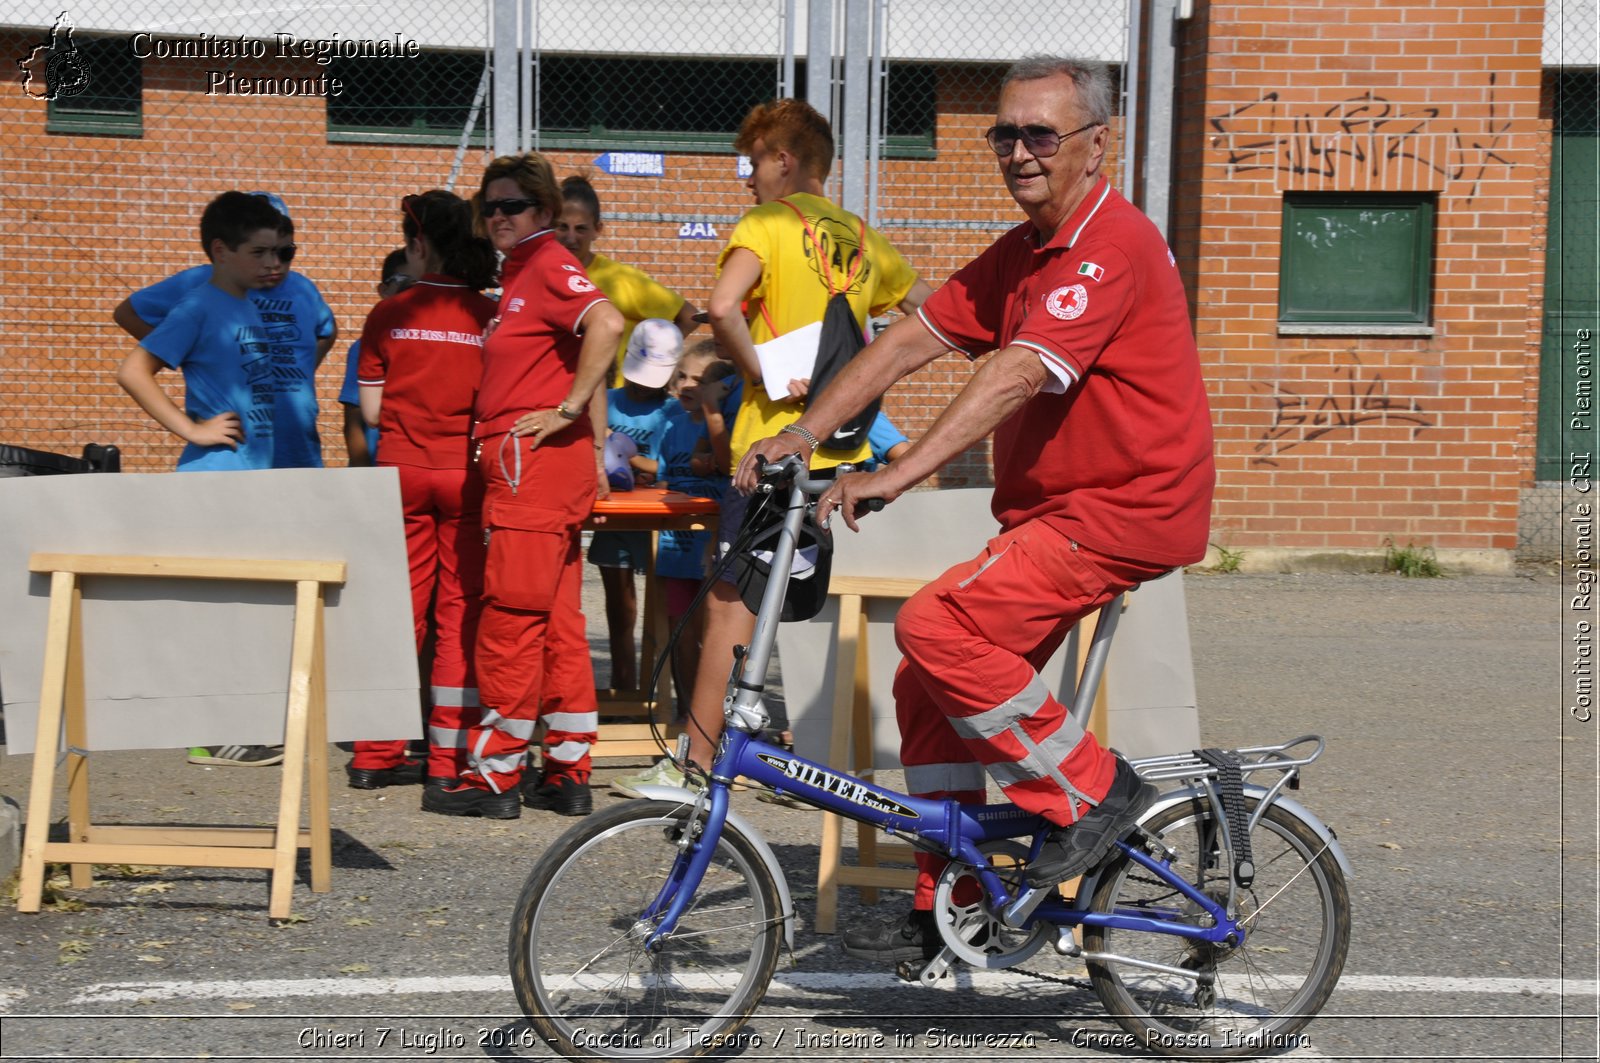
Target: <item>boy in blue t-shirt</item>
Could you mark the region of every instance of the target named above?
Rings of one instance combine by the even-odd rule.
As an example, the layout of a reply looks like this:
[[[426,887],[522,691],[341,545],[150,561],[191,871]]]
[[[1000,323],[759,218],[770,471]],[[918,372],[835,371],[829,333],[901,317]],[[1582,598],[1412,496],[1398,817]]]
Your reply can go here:
[[[315,374],[338,334],[332,313],[311,279],[286,268],[295,255],[294,229],[282,200],[268,192],[249,193],[262,200],[283,217],[285,224],[278,237],[285,267],[278,281],[266,288],[252,290],[249,296],[260,312],[272,363],[275,433],[273,468],[321,468],[323,463],[317,425],[319,410],[315,388]],[[113,311],[113,320],[139,341],[164,320],[185,297],[208,282],[212,266],[195,266],[133,293]]]
[[[272,331],[248,293],[282,284],[288,258],[281,249],[287,222],[263,197],[228,191],[207,204],[200,221],[201,242],[212,262],[208,281],[185,294],[142,339],[140,347],[128,355],[117,374],[117,382],[158,424],[187,442],[178,462],[179,472],[270,468],[274,466],[276,389],[273,377]],[[283,761],[283,750],[263,745],[225,745],[190,749],[189,762],[207,765],[267,766]],[[157,381],[157,374],[168,366],[181,370],[185,385],[185,408],[180,409]]]
[[[210,202],[201,216],[201,241],[211,259],[210,280],[187,293],[127,357],[117,374],[118,383],[158,424],[187,442],[177,464],[180,472],[272,468],[274,459],[276,390],[274,386],[271,331],[247,293],[281,284],[287,265],[279,244],[286,220],[261,197],[228,191]],[[180,410],[155,379],[162,368],[180,368],[185,381],[185,409]]]
[[[627,460],[637,485],[649,485],[657,479],[657,447],[666,425],[667,386],[682,350],[682,334],[675,324],[663,319],[642,320],[630,337],[622,365],[623,386],[607,392],[607,422],[611,433],[625,435],[633,441],[638,453]],[[634,572],[644,570],[650,550],[649,532],[598,532],[591,541],[587,560],[600,569],[605,596],[607,624],[611,650],[612,690],[636,690],[638,683],[637,651],[634,634],[638,611]]]

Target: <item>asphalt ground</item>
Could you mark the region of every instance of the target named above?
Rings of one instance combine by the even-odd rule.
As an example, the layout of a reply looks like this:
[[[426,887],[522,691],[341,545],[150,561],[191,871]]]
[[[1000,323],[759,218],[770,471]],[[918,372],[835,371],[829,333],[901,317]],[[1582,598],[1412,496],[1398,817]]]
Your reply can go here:
[[[1204,743],[1258,745],[1316,731],[1329,745],[1296,797],[1335,828],[1352,865],[1353,943],[1339,989],[1287,1059],[1596,1059],[1596,726],[1568,714],[1571,615],[1554,575],[1532,570],[1516,576],[1419,580],[1357,575],[1191,575],[1186,584]],[[288,924],[268,925],[266,873],[217,869],[100,868],[94,887],[77,891],[56,877],[46,912],[28,916],[0,906],[0,1059],[546,1059],[516,1012],[504,952],[510,912],[533,860],[572,820],[528,811],[516,822],[447,819],[420,812],[417,789],[347,790],[335,753],[333,892],[313,895],[301,878]],[[813,933],[820,813],[770,806],[746,791],[733,800],[778,852],[799,908],[796,948],[731,1059],[1099,1059],[1128,1055],[1075,964],[1044,950],[1019,972],[964,972],[934,988],[911,986],[843,954],[837,937]],[[275,807],[277,770],[190,767],[175,749],[95,754],[93,803],[98,818],[123,822],[260,823]],[[32,758],[0,758],[0,792],[24,802]],[[602,763],[596,785],[645,763]],[[899,913],[904,896],[890,893],[869,917]],[[860,917],[848,888],[841,900],[844,923]]]

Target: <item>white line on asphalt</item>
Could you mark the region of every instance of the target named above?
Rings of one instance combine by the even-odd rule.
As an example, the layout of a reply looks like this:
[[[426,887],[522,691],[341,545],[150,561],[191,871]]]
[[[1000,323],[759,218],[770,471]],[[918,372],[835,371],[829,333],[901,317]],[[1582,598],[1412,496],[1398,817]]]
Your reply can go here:
[[[395,995],[441,995],[457,993],[510,993],[510,979],[502,976],[452,976],[444,977],[289,979],[280,980],[104,983],[89,986],[67,1002],[71,1005],[160,1000],[267,999],[286,997],[361,997]],[[1589,980],[1346,975],[1337,984],[1341,993],[1437,993],[1442,994],[1595,996],[1600,990],[1600,982]],[[891,973],[789,973],[776,974],[771,988],[776,991],[859,991],[890,988],[906,985]],[[1005,991],[1047,989],[1056,983],[1010,972],[962,970],[957,978],[941,983],[940,988]],[[0,989],[0,1008],[20,1001]]]

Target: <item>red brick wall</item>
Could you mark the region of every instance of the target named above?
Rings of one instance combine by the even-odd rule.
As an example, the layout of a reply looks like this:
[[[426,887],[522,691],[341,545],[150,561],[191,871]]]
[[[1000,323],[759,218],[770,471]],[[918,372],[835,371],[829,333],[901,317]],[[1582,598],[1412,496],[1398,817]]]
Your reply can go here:
[[[1529,466],[1530,357],[1536,360],[1537,306],[1543,264],[1533,246],[1544,176],[1539,115],[1543,5],[1525,0],[1462,0],[1448,5],[1370,0],[1326,0],[1293,6],[1203,0],[1182,32],[1174,241],[1189,283],[1217,428],[1220,478],[1212,539],[1230,548],[1360,549],[1412,542],[1437,548],[1512,550],[1516,543],[1517,489]],[[1438,193],[1432,337],[1279,336],[1276,321],[1282,194],[1293,189]],[[1340,132],[1374,134],[1363,159],[1315,154]]]

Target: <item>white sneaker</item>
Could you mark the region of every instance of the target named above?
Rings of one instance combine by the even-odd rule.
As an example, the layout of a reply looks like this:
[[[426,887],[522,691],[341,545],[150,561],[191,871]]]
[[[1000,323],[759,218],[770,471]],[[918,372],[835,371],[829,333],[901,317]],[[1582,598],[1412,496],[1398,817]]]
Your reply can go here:
[[[636,788],[643,786],[662,786],[678,788],[685,788],[687,784],[684,776],[671,759],[664,757],[653,765],[636,774],[615,779],[610,784],[611,789],[626,797],[643,799],[646,795]]]

